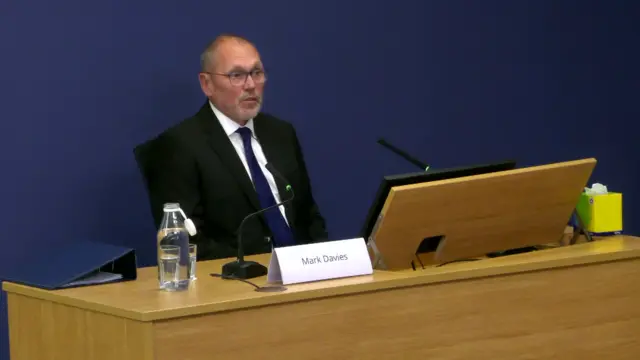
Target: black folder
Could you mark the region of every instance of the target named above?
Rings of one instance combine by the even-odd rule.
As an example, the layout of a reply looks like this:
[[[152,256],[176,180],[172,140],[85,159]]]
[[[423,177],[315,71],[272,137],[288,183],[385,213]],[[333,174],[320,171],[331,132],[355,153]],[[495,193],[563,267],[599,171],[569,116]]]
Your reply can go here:
[[[131,248],[93,241],[84,241],[52,246],[48,248],[42,248],[13,260],[12,265],[4,268],[0,274],[2,280],[50,290],[134,280],[137,278],[137,260],[135,250]]]

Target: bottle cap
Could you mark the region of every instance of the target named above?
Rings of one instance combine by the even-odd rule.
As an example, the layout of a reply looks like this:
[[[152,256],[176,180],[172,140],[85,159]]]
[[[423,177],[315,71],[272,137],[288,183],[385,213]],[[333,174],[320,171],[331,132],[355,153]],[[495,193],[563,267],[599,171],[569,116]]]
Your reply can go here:
[[[165,203],[163,209],[164,212],[168,212],[179,211],[180,209],[180,204],[178,203]]]

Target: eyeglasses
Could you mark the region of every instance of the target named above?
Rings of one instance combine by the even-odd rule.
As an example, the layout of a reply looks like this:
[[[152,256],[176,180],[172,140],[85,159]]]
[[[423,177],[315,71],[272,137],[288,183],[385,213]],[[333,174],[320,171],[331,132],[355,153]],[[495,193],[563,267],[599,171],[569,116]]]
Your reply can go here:
[[[249,75],[255,83],[263,83],[266,79],[266,72],[262,69],[254,69],[249,72],[241,71],[235,71],[227,73],[213,73],[205,72],[212,75],[226,76],[229,80],[232,86],[243,86],[246,82]]]

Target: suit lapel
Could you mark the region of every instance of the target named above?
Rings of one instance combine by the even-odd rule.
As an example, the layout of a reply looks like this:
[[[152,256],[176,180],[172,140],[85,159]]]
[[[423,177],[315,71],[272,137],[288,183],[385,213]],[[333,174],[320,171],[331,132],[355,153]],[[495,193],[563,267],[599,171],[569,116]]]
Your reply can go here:
[[[283,159],[287,159],[287,149],[281,144],[285,143],[278,136],[277,132],[272,129],[267,121],[262,121],[260,114],[254,120],[254,126],[257,137],[268,163],[271,163],[275,168],[277,170],[285,176],[283,172],[286,164],[283,163]],[[290,195],[286,189],[287,184],[283,182],[283,180],[274,175],[274,179],[280,195],[281,201],[288,199]],[[294,222],[295,214],[293,210],[292,202],[289,202],[284,205],[286,217],[291,227]]]
[[[200,111],[198,115],[201,121],[201,125],[205,131],[208,143],[217,154],[224,165],[236,179],[251,203],[256,209],[260,209],[260,206],[256,191],[246,171],[246,170],[232,144],[207,102]]]

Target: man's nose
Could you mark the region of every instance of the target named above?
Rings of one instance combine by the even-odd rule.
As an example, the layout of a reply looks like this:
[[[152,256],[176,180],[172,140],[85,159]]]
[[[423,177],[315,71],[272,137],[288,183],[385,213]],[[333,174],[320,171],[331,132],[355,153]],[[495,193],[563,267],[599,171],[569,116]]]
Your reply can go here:
[[[255,83],[251,75],[249,74],[248,73],[246,80],[244,84],[244,88],[247,89],[251,89],[255,87]]]

